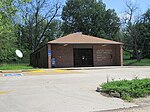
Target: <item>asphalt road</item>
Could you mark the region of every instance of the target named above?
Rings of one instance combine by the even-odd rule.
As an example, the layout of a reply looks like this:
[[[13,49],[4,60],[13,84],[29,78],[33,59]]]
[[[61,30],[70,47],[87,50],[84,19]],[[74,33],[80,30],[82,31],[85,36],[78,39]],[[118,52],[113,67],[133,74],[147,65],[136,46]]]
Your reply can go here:
[[[101,95],[95,91],[98,85],[107,81],[107,75],[109,78],[109,80],[131,79],[135,77],[144,78],[150,77],[150,67],[135,67],[131,68],[121,67],[109,67],[107,68],[96,69],[84,70],[79,70],[63,71],[51,72],[51,70],[46,70],[39,73],[34,72],[28,73],[22,73],[26,76],[14,77],[0,77],[0,112],[93,112],[98,111],[115,109],[132,107],[137,105],[133,103],[129,103],[117,98],[111,98],[105,97]]]

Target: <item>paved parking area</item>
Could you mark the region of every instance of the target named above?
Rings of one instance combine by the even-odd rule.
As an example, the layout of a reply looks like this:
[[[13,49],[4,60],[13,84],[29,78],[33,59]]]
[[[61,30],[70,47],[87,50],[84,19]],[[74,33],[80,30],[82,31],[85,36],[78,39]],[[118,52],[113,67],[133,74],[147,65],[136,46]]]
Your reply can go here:
[[[84,70],[79,70],[63,71],[59,70],[52,73],[50,69],[39,73],[34,72],[28,73],[22,73],[26,76],[14,77],[0,77],[0,111],[3,112],[93,112],[98,111],[115,109],[132,107],[137,105],[133,103],[129,103],[117,98],[111,98],[105,97],[96,92],[95,91],[97,86],[102,83],[106,82],[108,76],[110,80],[115,79],[113,80],[126,79],[131,79],[135,77],[144,78],[150,77],[150,67],[133,67],[129,68],[125,67],[110,67],[105,68]]]

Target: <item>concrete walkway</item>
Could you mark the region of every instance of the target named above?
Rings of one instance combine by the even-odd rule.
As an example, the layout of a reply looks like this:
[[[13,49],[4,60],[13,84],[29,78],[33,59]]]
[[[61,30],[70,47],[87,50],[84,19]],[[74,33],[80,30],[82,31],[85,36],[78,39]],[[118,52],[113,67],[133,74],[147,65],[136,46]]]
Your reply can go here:
[[[76,70],[72,70],[68,72],[64,71],[57,71],[51,72],[48,70],[41,72],[32,72],[30,73],[26,72],[22,73],[26,76],[16,77],[0,77],[0,110],[3,112],[91,112],[98,111],[115,109],[132,107],[137,105],[133,103],[129,103],[117,98],[111,98],[105,97],[96,92],[95,91],[97,86],[102,83],[106,82],[108,76],[110,81],[112,79],[118,80],[121,79],[131,79],[138,76],[140,78],[150,77],[150,67],[135,67],[131,68],[121,67],[116,67],[109,69],[104,69]]]

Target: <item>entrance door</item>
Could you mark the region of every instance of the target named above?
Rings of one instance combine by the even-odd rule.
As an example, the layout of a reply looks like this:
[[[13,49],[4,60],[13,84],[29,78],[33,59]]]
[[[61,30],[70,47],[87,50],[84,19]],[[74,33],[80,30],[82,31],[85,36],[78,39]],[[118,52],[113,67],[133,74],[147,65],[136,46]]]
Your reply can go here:
[[[86,66],[84,67],[88,66],[86,67],[93,66],[93,49],[91,48],[75,48],[73,49],[74,55],[74,66],[77,67],[83,67]]]

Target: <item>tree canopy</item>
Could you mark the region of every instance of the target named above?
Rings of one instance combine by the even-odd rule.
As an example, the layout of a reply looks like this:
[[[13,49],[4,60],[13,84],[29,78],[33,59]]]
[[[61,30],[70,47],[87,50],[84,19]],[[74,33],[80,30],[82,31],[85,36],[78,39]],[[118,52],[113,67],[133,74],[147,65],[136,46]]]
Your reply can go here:
[[[81,32],[84,34],[86,34],[104,38],[115,39],[115,37],[118,31],[119,31],[119,27],[120,23],[119,18],[116,13],[115,10],[110,9],[106,10],[106,7],[102,0],[67,0],[66,3],[67,4],[63,7],[62,16],[64,33],[67,34],[77,32]]]
[[[16,49],[19,49],[23,51],[25,57],[22,59],[26,59],[29,60],[29,54],[44,44],[48,41],[60,36],[62,32],[56,30],[60,30],[61,25],[61,21],[59,20],[55,20],[59,13],[61,3],[59,1],[41,0],[35,0],[37,1],[31,0],[1,0],[0,3],[0,62],[10,62],[17,59],[15,52]]]
[[[130,9],[129,12],[127,12],[129,15],[129,20],[127,20],[127,22],[124,28],[123,33],[124,34],[123,41],[125,43],[124,47],[125,48],[123,49],[132,54],[131,58],[135,59],[140,60],[143,58],[150,58],[150,30],[149,32],[150,26],[150,9],[149,9],[143,14],[139,16],[137,17],[139,18],[133,18],[134,11],[135,13],[138,8],[136,7],[138,6],[129,3],[129,5],[127,2],[127,7]]]
[[[12,4],[14,2],[11,0],[10,1],[2,0],[0,4],[0,59],[1,63],[3,61],[5,62],[12,59],[13,57],[14,52],[12,52],[15,48],[16,47],[15,43],[17,39],[15,35],[15,34],[14,30],[15,31],[13,23],[12,18],[15,14],[16,8],[15,10],[15,6],[14,8]]]
[[[125,14],[128,14],[129,18],[125,18],[122,25],[124,27],[120,27],[121,22],[114,9],[107,9],[105,5],[102,0],[66,0],[66,4],[62,7],[61,0],[55,0],[57,1],[49,0],[1,0],[0,3],[0,62],[10,62],[17,59],[15,52],[16,49],[19,49],[23,51],[24,56],[23,60],[28,60],[24,62],[29,62],[29,54],[35,50],[42,46],[49,41],[71,33],[80,32],[84,34],[90,35],[103,38],[115,40],[123,41],[124,45],[124,50],[129,52],[132,54],[132,58],[139,60],[143,58],[150,58],[150,9],[149,9],[141,15],[138,15],[138,18],[133,18],[139,7],[131,3],[126,2],[126,9]]]
[[[49,27],[50,25],[57,16],[58,16],[60,8],[60,3],[58,1],[42,0],[38,0],[34,1],[32,0],[31,2],[27,2],[18,6],[19,7],[21,11],[18,13],[22,16],[20,17],[22,22],[20,25],[21,27],[21,33],[24,35],[21,35],[22,40],[24,40],[27,44],[28,48],[33,51],[35,50],[45,43],[45,39],[46,41],[49,35],[47,35],[50,27]]]

